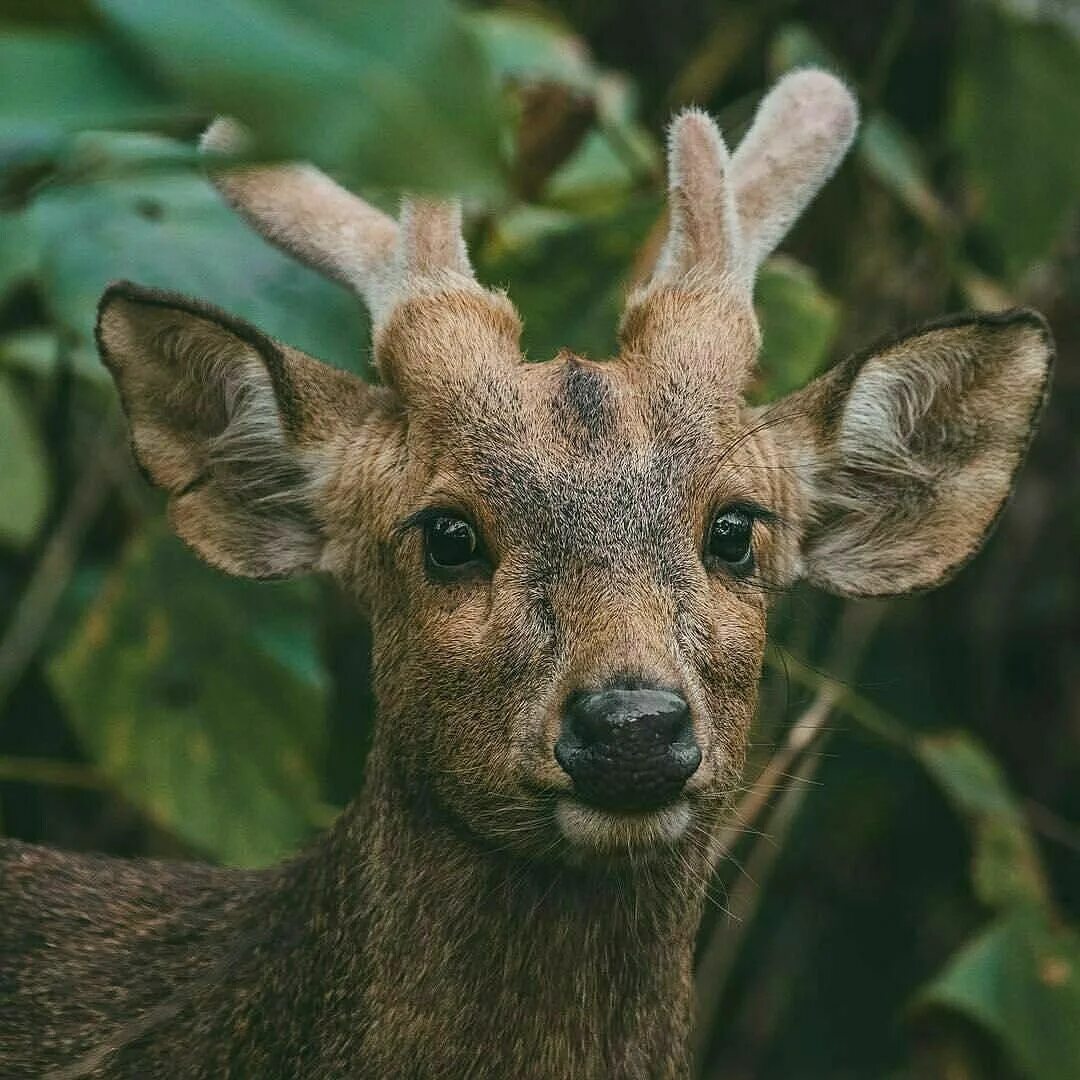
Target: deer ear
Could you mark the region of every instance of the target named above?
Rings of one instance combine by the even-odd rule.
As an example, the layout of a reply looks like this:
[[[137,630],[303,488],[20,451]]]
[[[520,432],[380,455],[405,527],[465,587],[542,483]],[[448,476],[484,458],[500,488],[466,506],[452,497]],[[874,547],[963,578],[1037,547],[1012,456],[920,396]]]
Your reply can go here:
[[[843,595],[882,596],[932,587],[945,581],[977,551],[1001,512],[1033,433],[1046,392],[1054,348],[1049,330],[1041,316],[1029,310],[993,315],[964,316],[940,323],[850,360],[769,410],[780,420],[775,429],[786,446],[805,494],[810,516],[802,551],[804,576],[821,587]]]
[[[208,562],[232,574],[259,578],[283,576],[318,567],[323,545],[318,499],[342,446],[364,414],[369,388],[360,380],[277,343],[245,323],[182,297],[119,282],[109,287],[100,302],[97,335],[101,356],[115,379],[130,423],[135,456],[152,481],[170,495],[170,518],[176,532]]]

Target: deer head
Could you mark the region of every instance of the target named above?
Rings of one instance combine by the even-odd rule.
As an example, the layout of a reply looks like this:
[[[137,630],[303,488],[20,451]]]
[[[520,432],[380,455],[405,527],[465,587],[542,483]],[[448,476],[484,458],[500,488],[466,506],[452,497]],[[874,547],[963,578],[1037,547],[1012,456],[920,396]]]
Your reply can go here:
[[[845,361],[802,391],[762,409],[742,400],[760,340],[752,302],[755,272],[842,157],[856,129],[856,103],[841,83],[820,71],[801,71],[784,78],[765,99],[734,157],[708,115],[687,110],[670,127],[670,232],[651,278],[629,296],[616,357],[599,363],[565,351],[545,363],[526,363],[518,346],[519,318],[505,296],[477,284],[463,243],[458,206],[406,199],[397,223],[308,166],[239,167],[215,177],[223,194],[264,236],[360,293],[372,312],[378,387],[335,370],[204,304],[126,284],[110,286],[101,303],[98,336],[130,420],[136,455],[153,481],[168,493],[172,526],[204,559],[230,573],[262,578],[325,570],[355,597],[372,620],[380,717],[372,763],[406,792],[422,792],[476,835],[524,850],[555,849],[576,857],[662,848],[709,827],[738,776],[754,708],[771,594],[801,577],[842,595],[878,596],[931,587],[947,579],[976,551],[1003,506],[1044,397],[1052,349],[1045,323],[1034,312],[959,316]],[[212,151],[232,150],[243,133],[221,120],[204,137]]]

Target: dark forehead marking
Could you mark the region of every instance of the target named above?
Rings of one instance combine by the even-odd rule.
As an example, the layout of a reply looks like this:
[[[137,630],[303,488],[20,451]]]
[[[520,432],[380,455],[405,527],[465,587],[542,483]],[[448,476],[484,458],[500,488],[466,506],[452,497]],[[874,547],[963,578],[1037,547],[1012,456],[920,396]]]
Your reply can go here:
[[[654,381],[644,399],[644,418],[624,401],[616,384],[621,370],[569,357],[557,359],[551,380],[522,383],[486,371],[459,382],[445,404],[445,452],[468,489],[473,489],[495,521],[512,533],[524,529],[539,547],[560,551],[565,556],[599,546],[633,560],[628,544],[640,553],[661,548],[660,536],[665,529],[676,534],[686,529],[675,521],[710,488],[717,465],[724,468],[723,449],[747,427],[736,396],[689,372]],[[553,418],[557,432],[554,442],[549,424]]]
[[[584,363],[571,354],[564,363],[562,377],[552,398],[552,406],[556,427],[563,432],[574,447],[583,450],[594,447],[611,436],[615,426],[616,412],[614,396],[606,374],[598,365]]]

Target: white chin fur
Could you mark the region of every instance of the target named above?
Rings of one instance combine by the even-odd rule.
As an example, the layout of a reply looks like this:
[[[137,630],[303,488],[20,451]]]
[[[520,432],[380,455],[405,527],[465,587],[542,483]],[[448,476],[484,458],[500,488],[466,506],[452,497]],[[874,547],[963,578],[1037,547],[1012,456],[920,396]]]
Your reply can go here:
[[[656,811],[633,813],[624,813],[601,810],[584,804],[575,799],[564,797],[556,801],[555,820],[562,834],[575,846],[600,852],[613,852],[652,848],[675,843],[687,829],[691,818],[690,808],[685,799]]]

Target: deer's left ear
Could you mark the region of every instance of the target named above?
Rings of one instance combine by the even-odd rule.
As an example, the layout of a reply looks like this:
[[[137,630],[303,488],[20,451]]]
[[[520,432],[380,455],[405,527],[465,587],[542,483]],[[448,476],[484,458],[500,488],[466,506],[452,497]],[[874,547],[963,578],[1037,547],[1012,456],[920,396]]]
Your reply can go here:
[[[180,296],[119,282],[109,287],[100,304],[97,334],[101,355],[116,381],[130,425],[135,455],[149,478],[169,495],[170,520],[175,530],[202,558],[226,572],[249,577],[279,577],[319,568],[325,541],[321,510],[323,490],[344,449],[360,437],[364,417],[371,411],[373,391],[358,379],[264,336],[258,330],[213,308]]]
[[[769,408],[777,438],[803,490],[809,516],[802,546],[803,576],[829,591],[852,596],[884,596],[932,587],[945,581],[977,551],[1000,514],[1032,436],[1046,393],[1054,349],[1049,329],[1039,314],[1024,310],[995,315],[962,316],[929,327],[886,346],[851,358],[805,388]]]

